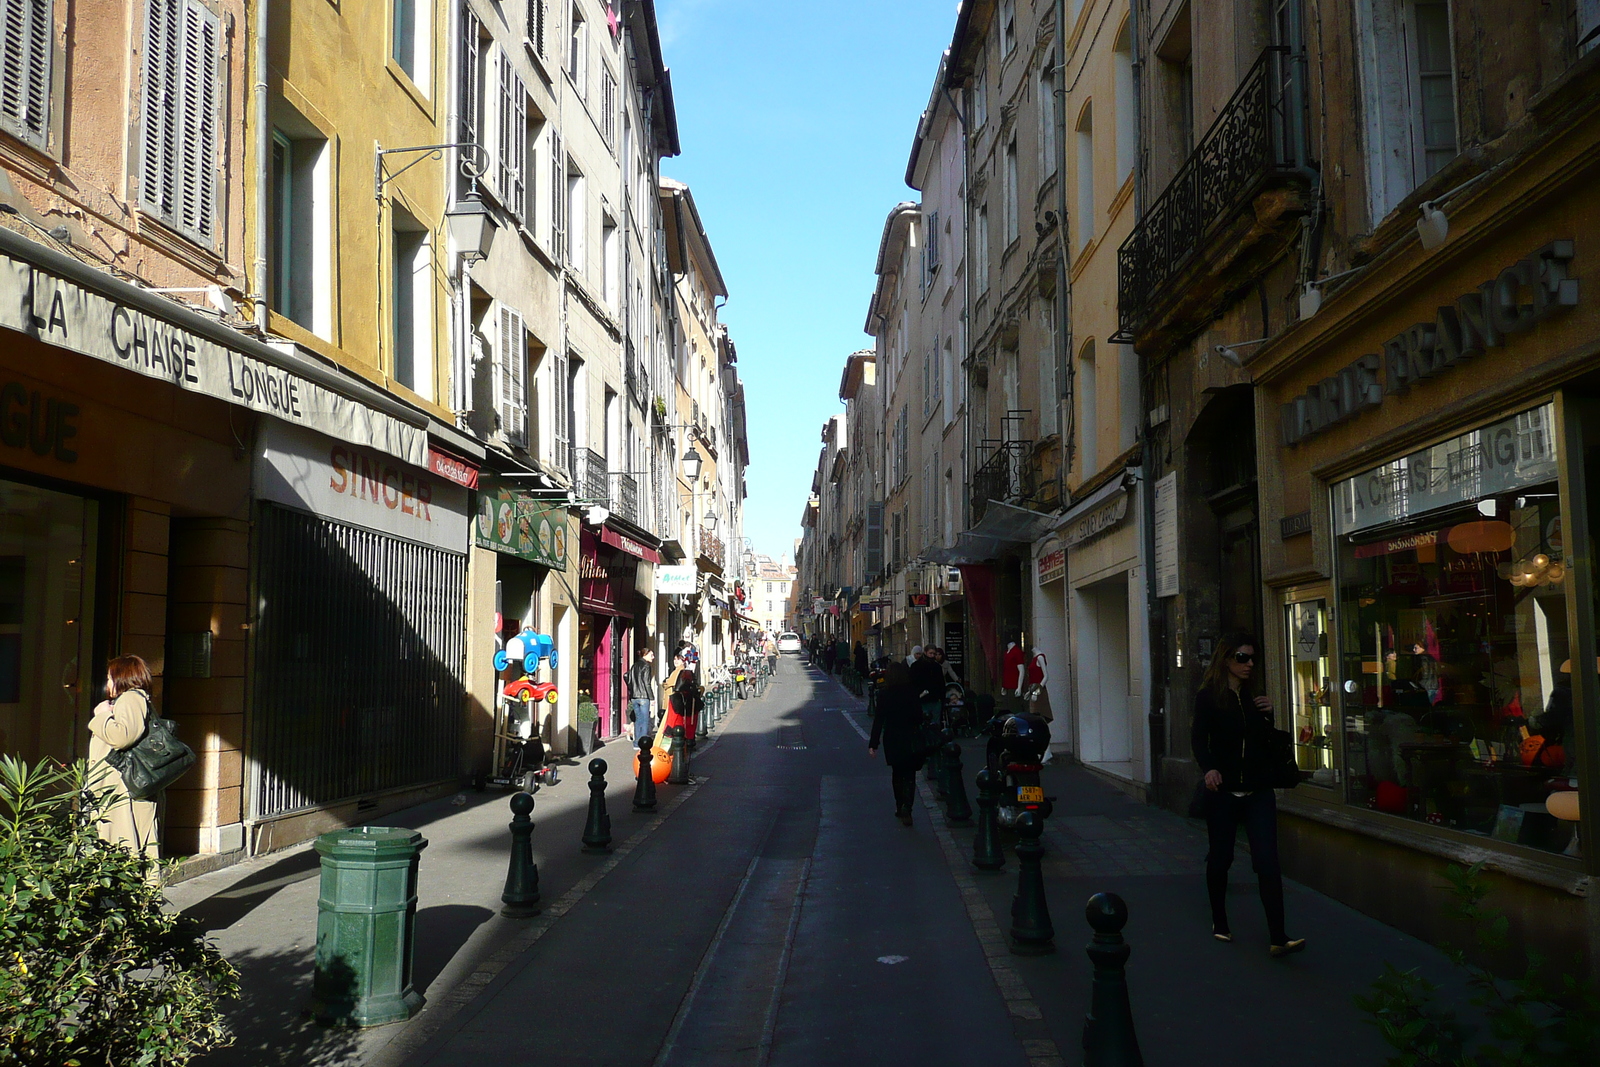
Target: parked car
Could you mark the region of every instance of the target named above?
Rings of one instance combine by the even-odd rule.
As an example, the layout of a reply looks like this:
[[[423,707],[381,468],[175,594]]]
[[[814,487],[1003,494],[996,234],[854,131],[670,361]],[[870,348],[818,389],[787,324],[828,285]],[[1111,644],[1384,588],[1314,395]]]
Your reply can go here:
[[[779,653],[800,653],[803,648],[803,643],[799,635],[793,632],[783,632],[778,639],[777,646]]]

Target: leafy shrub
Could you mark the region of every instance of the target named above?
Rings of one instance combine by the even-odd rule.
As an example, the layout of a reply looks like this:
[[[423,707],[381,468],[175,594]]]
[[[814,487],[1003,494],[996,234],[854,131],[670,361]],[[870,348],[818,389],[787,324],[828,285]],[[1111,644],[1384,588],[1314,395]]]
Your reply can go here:
[[[0,1005],[0,1063],[60,1067],[184,1065],[196,1054],[231,1042],[217,1003],[238,993],[237,975],[193,919],[165,912],[153,862],[127,848],[102,842],[94,829],[110,798],[93,794],[85,761],[64,767],[47,760],[33,766],[9,756],[0,757]]]
[[[1488,1034],[1478,1039],[1479,1026],[1461,1019],[1456,1009],[1438,1004],[1438,987],[1413,970],[1402,971],[1387,963],[1384,974],[1373,983],[1371,996],[1354,996],[1355,1005],[1369,1016],[1395,1054],[1386,1061],[1385,1067],[1557,1067],[1596,1062],[1600,1052],[1600,999],[1591,985],[1564,973],[1560,990],[1547,989],[1540,976],[1544,960],[1532,950],[1526,951],[1526,969],[1520,977],[1501,981],[1483,967],[1468,963],[1462,951],[1445,947],[1453,965],[1465,978]],[[1480,863],[1466,869],[1452,864],[1445,872],[1450,898],[1448,913],[1471,926],[1481,947],[1493,953],[1509,944],[1509,924],[1504,914],[1483,904],[1489,892]]]

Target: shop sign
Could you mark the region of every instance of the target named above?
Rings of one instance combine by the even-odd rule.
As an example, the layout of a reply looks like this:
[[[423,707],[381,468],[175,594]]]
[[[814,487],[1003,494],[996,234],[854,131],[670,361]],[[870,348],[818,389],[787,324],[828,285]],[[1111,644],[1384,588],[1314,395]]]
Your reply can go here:
[[[469,489],[477,489],[479,482],[479,467],[430,446],[428,452],[428,467],[431,472],[446,480]]]
[[[1384,397],[1406,393],[1411,386],[1503,344],[1513,335],[1524,332],[1553,315],[1578,305],[1580,291],[1579,280],[1567,272],[1575,251],[1573,240],[1555,240],[1499,272],[1495,278],[1460,296],[1450,305],[1437,307],[1434,321],[1415,324],[1383,344],[1383,353],[1364,355],[1281,408],[1281,431],[1284,444],[1292,446],[1383,402]]]
[[[511,487],[487,484],[480,488],[473,532],[474,545],[513,556],[559,570],[566,570],[568,561],[568,517],[564,509],[549,508],[536,499]]]
[[[63,463],[75,463],[79,455],[70,440],[78,434],[77,418],[81,412],[77,404],[43,395],[40,391],[27,389],[21,382],[9,381],[0,386],[0,442],[13,449],[29,449],[36,455],[42,457],[51,456]]]
[[[817,597],[813,601],[812,615],[822,615],[825,611],[825,602],[823,598]]]
[[[693,595],[697,590],[698,568],[693,564],[682,564],[655,567],[655,588],[658,595]]]
[[[637,558],[653,564],[659,562],[660,558],[657,552],[638,541],[608,527],[601,527],[600,535],[603,543]]]
[[[925,609],[929,607],[931,602],[931,595],[927,593],[912,592],[908,594],[908,607],[914,609]]]
[[[254,467],[255,494],[258,498],[310,511],[314,515],[464,554],[468,540],[468,491],[438,479],[421,468],[403,464],[389,456],[266,419],[260,427],[262,446]]]
[[[0,325],[92,358],[312,430],[363,449],[375,449],[419,467],[427,465],[427,433],[310,380],[36,268],[22,260],[0,255]]]
[[[1128,495],[1124,490],[1075,519],[1062,529],[1062,539],[1066,547],[1071,547],[1102,534],[1119,523],[1126,517],[1128,506]]]
[[[943,647],[947,661],[959,674],[964,666],[965,628],[963,623],[958,621],[948,621],[944,624]]]
[[[1176,470],[1156,481],[1154,487],[1153,520],[1154,564],[1156,596],[1162,598],[1176,596],[1179,591]]]
[[[1554,404],[1548,404],[1461,435],[1333,485],[1335,533],[1348,534],[1449,506],[1467,503],[1525,486],[1551,481],[1557,477],[1557,458],[1554,434]]]
[[[1058,548],[1037,558],[1037,576],[1038,584],[1042,586],[1061,580],[1065,576],[1066,562],[1065,548]]]

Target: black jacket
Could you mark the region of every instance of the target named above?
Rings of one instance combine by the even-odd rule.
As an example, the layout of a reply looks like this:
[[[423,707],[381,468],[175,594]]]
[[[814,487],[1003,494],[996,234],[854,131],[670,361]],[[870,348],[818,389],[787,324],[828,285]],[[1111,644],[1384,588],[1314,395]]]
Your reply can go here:
[[[945,682],[942,669],[939,664],[926,655],[915,660],[909,667],[912,694],[923,700],[942,700],[945,687]],[[925,691],[927,696],[919,696]]]
[[[1225,689],[1220,698],[1214,697],[1209,689],[1201,689],[1195,697],[1191,738],[1193,751],[1202,773],[1217,769],[1222,775],[1221,790],[1241,792],[1269,788],[1272,777],[1270,746],[1271,734],[1275,727],[1271,713],[1255,708],[1251,696],[1248,708],[1235,691]]]
[[[877,693],[874,705],[875,710],[869,748],[882,748],[886,760],[891,767],[915,769],[920,768],[924,760],[921,729],[923,719],[920,704],[913,690],[903,687],[885,686]]]
[[[628,670],[625,676],[628,698],[630,700],[640,699],[647,700],[654,704],[655,698],[655,669],[652,663],[640,659]]]

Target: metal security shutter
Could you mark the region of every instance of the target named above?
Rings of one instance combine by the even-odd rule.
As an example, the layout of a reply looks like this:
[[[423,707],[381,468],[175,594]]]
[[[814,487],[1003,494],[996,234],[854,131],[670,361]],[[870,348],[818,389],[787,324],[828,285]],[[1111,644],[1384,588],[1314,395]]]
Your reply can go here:
[[[53,23],[53,0],[0,0],[1,33],[0,78],[0,126],[35,146],[43,147],[48,137]]]
[[[144,71],[141,200],[145,209],[185,236],[210,248],[216,242],[216,175],[221,27],[219,18],[193,0],[148,0]]]
[[[386,790],[454,777],[458,773],[459,738],[464,708],[466,557],[263,504],[257,526],[257,612],[250,757],[255,765],[254,818],[268,818]]]
[[[526,340],[523,318],[518,311],[500,304],[496,343],[496,369],[497,403],[502,431],[511,443],[525,447],[527,439]]]

